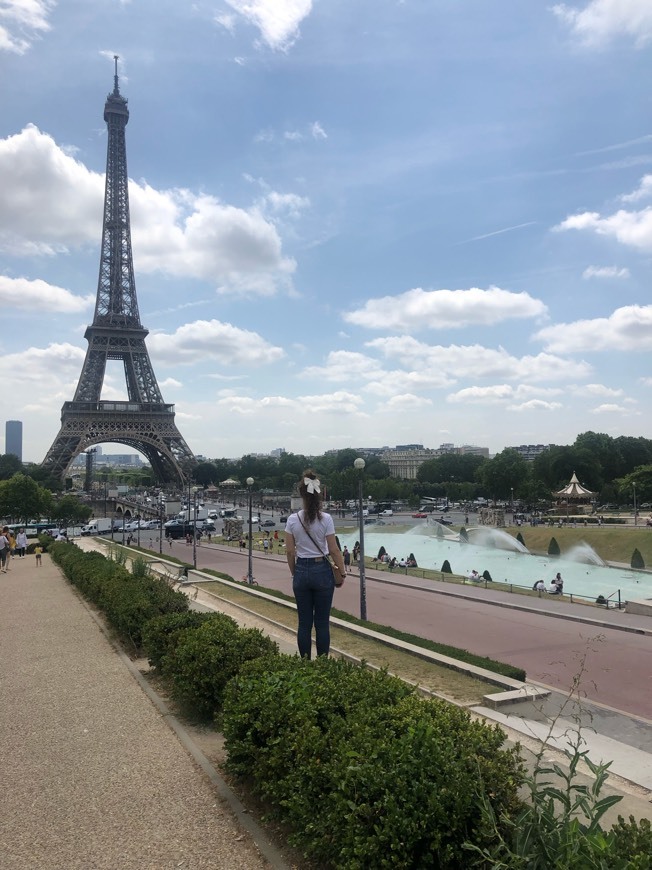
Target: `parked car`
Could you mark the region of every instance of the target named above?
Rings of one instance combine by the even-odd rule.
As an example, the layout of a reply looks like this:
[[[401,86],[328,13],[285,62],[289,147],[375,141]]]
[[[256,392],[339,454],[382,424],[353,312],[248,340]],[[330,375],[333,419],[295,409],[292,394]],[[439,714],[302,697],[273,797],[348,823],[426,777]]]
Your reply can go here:
[[[364,519],[364,525],[376,524],[379,523],[379,520],[375,518],[369,517],[368,517]]]
[[[424,511],[419,511],[412,514],[412,518],[418,518],[422,519],[423,518],[427,518],[428,514]]]
[[[447,525],[452,525],[452,520],[445,518],[442,516],[437,520],[440,524]]]
[[[288,516],[286,515],[282,515],[279,519],[279,523],[284,524],[282,523],[287,523],[288,519]]]
[[[391,509],[384,509],[380,514],[380,516],[385,517],[392,517],[393,515],[393,510]]]
[[[261,526],[264,527],[274,527],[276,524],[274,520],[272,519],[269,519],[262,521]]]

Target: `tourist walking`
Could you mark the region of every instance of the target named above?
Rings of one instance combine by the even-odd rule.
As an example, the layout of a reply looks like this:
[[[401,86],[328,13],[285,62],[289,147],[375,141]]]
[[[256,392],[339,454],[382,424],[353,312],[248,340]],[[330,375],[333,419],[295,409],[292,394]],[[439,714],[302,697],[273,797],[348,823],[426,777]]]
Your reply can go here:
[[[25,529],[21,528],[16,538],[16,549],[19,557],[21,558],[25,556],[28,544]]]
[[[350,573],[351,561],[351,554],[346,544],[343,551],[343,559],[346,573]]]
[[[317,655],[328,655],[330,646],[330,634],[329,619],[335,585],[332,567],[327,557],[331,557],[342,579],[347,576],[342,555],[337,544],[332,516],[321,509],[321,484],[314,470],[307,469],[298,485],[303,504],[303,509],[289,516],[285,530],[286,556],[293,582],[293,590],[297,606],[298,622],[297,640],[299,652],[302,657],[311,658],[312,628],[315,627]]]

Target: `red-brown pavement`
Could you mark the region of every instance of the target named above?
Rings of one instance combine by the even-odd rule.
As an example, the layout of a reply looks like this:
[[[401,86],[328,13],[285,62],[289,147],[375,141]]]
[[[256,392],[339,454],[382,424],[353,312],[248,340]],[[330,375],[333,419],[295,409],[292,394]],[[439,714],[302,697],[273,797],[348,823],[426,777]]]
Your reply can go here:
[[[562,615],[652,630],[652,620],[615,611],[604,611],[563,601],[519,597],[499,590],[450,585],[394,574],[387,584],[388,575],[367,569],[367,607],[369,620],[522,667],[529,679],[563,690],[569,688],[586,654],[582,688],[588,699],[618,710],[652,720],[652,636],[599,625],[592,625],[555,615],[556,610]],[[203,545],[197,548],[197,565],[223,571],[238,579],[244,579],[247,572],[247,551],[216,545]],[[260,585],[292,593],[289,570],[284,557],[254,552],[253,575]],[[359,616],[359,577],[355,572],[336,593],[334,607]],[[172,548],[164,542],[164,552],[192,563],[192,549],[183,542],[174,542]],[[158,549],[158,541],[154,539],[152,549]]]

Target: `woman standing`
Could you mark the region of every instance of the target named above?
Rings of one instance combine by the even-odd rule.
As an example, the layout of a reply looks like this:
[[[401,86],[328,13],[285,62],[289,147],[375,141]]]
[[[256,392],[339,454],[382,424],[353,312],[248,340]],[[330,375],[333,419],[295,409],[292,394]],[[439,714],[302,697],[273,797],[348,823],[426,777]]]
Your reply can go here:
[[[321,510],[320,482],[312,469],[307,469],[298,487],[303,503],[303,509],[289,516],[285,530],[286,555],[293,581],[293,590],[297,606],[298,620],[297,640],[300,656],[310,659],[312,627],[315,626],[317,655],[328,655],[330,644],[329,619],[335,585],[331,566],[326,556],[331,556],[343,580],[346,575],[342,554],[337,545],[332,516]]]

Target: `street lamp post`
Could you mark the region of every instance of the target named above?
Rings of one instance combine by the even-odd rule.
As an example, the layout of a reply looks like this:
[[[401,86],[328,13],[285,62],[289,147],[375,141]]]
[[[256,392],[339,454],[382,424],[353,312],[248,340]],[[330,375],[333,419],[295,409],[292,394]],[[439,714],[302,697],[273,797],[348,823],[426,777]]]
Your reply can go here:
[[[358,563],[359,563],[360,589],[360,617],[362,621],[367,621],[366,585],[365,568],[364,541],[363,491],[363,473],[365,466],[365,460],[359,456],[354,462],[355,469],[359,472],[358,491],[359,543],[360,547]]]
[[[254,479],[251,477],[247,477],[246,482],[248,489],[248,570],[247,579],[248,585],[253,585],[254,581],[253,575],[252,558],[252,549],[253,545],[252,536],[252,487],[254,483]]]
[[[163,509],[163,492],[160,492],[158,497],[159,507],[159,553],[162,554],[163,550],[162,543],[163,545],[163,520],[164,516]]]
[[[193,568],[197,569],[197,487],[192,487],[193,501]]]
[[[634,522],[635,528],[637,525],[637,513],[636,490],[636,484],[637,483],[633,482],[633,486],[634,508]]]

